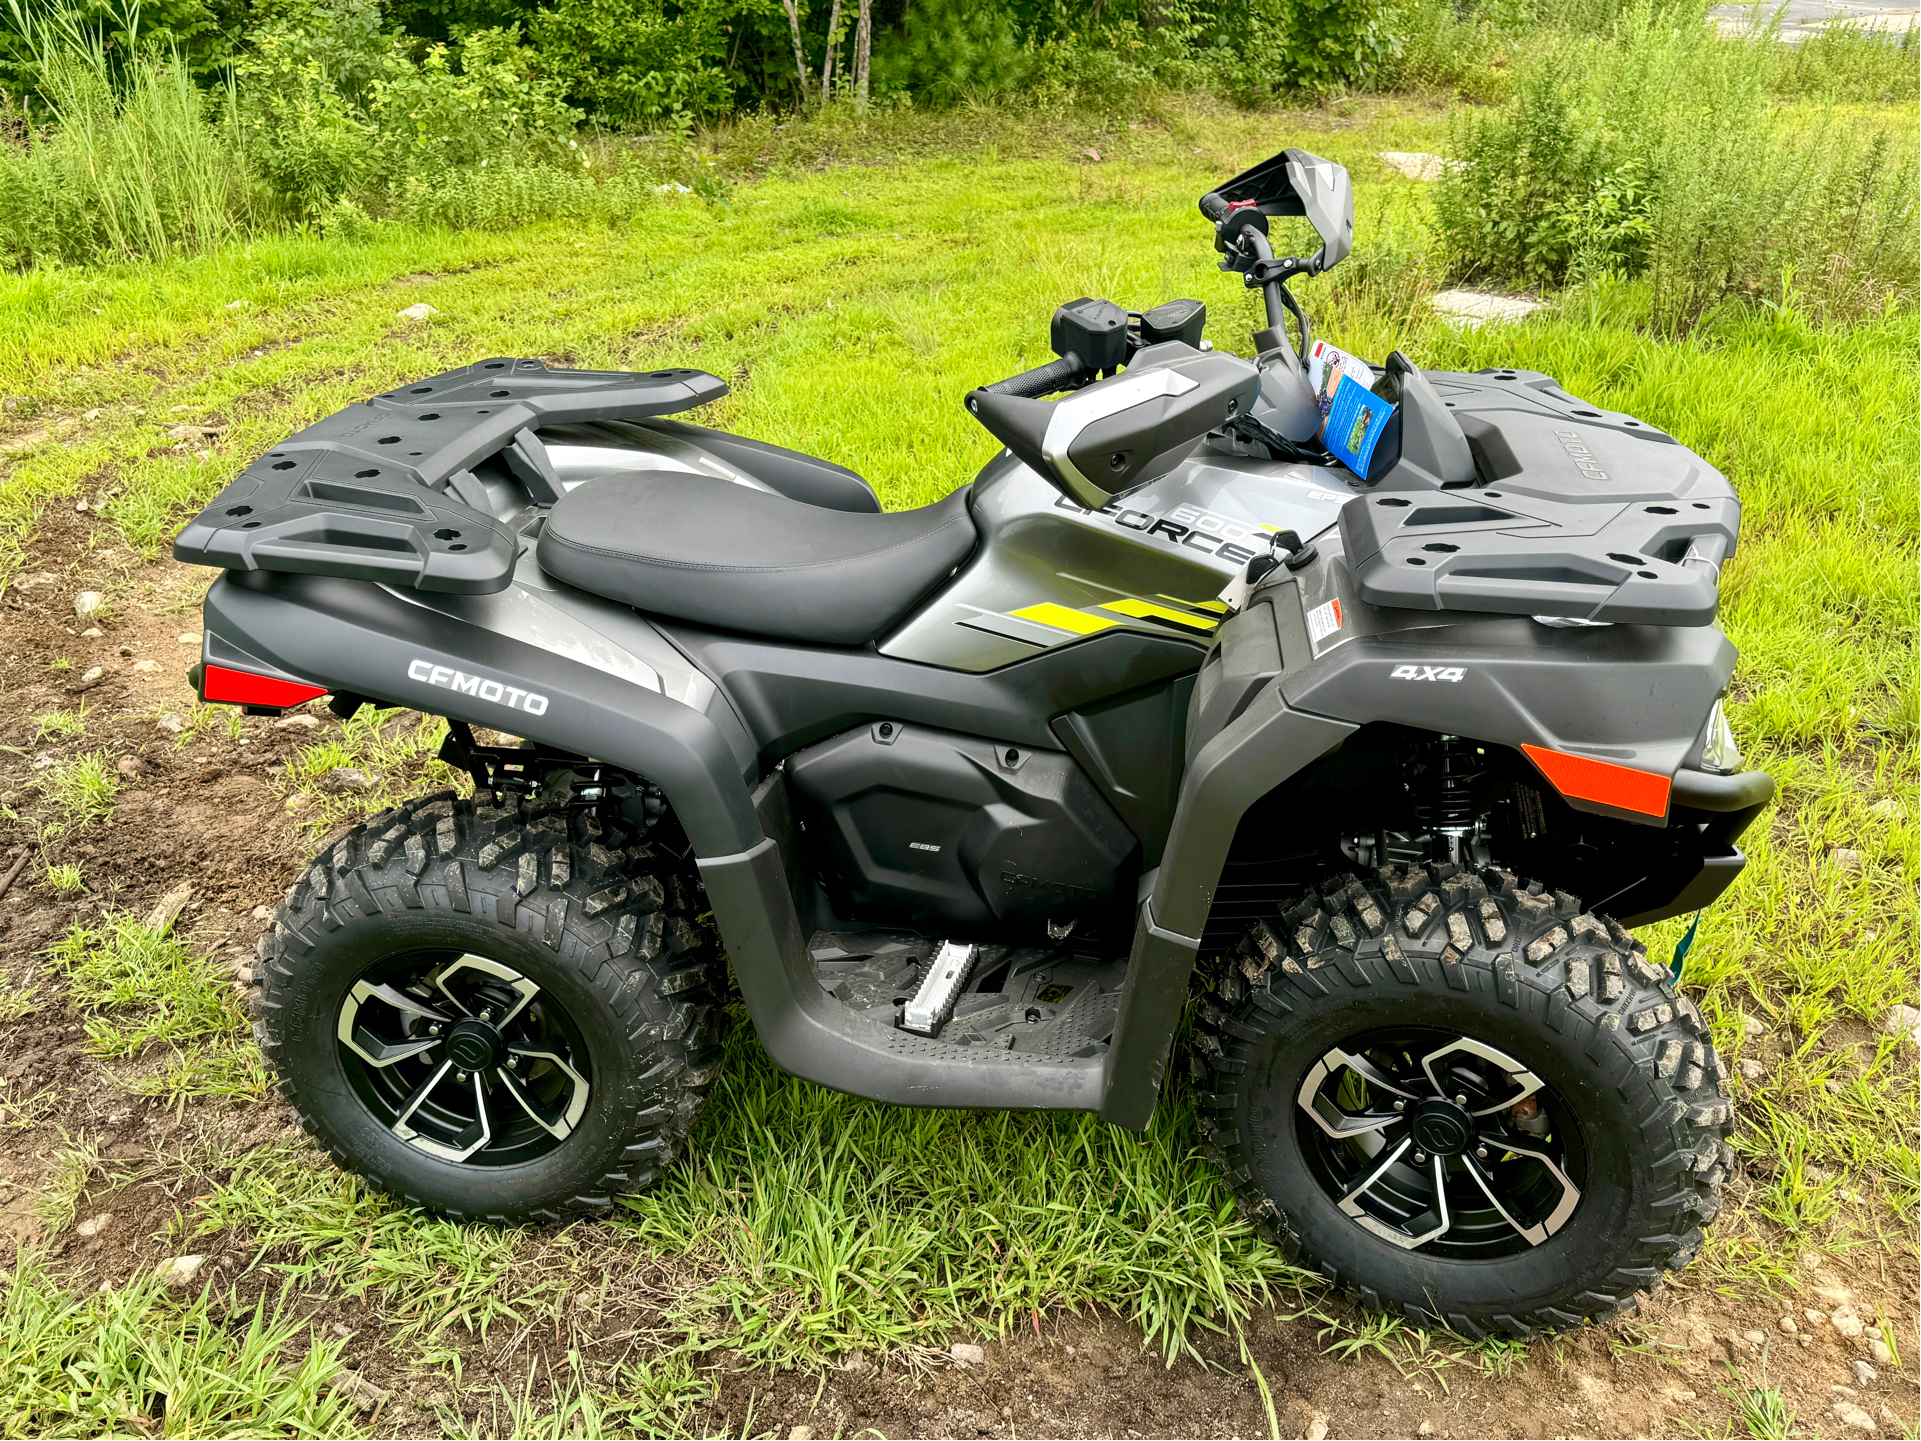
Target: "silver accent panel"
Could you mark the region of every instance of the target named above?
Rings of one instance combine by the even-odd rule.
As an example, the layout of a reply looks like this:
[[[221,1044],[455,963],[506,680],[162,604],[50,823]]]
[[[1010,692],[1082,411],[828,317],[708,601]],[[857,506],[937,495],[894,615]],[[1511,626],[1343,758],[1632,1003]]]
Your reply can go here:
[[[926,976],[915,995],[903,1009],[903,1029],[930,1036],[950,1015],[954,1002],[972,967],[977,949],[972,945],[948,941],[943,943],[930,965]]]
[[[535,1122],[559,1139],[564,1139],[578,1124],[586,1109],[590,1093],[589,1083],[559,1056],[551,1052],[509,1047],[510,1054],[516,1057],[544,1060],[566,1075],[573,1084],[568,1106],[560,1120],[551,1122],[537,1112],[525,1093],[522,1081],[505,1067],[497,1068],[497,1075],[515,1100]]]
[[[540,991],[538,984],[504,964],[465,952],[441,971],[433,984],[463,1016],[471,1015],[445,987],[448,978],[463,969],[472,970],[506,982],[519,998],[512,1008],[504,1016],[488,1018],[488,1023],[502,1031],[512,1022]]]
[[[610,443],[598,445],[563,439],[547,442],[548,455],[554,464],[563,490],[569,490],[590,480],[622,472],[665,471],[703,475],[768,493],[779,493],[764,482],[732,466],[685,439],[630,422],[601,422],[599,426]]]
[[[1088,426],[1152,399],[1179,396],[1198,387],[1198,382],[1172,368],[1158,367],[1135,373],[1127,373],[1074,393],[1054,404],[1042,444],[1042,457],[1074,490],[1078,498],[1095,510],[1108,501],[1110,491],[1089,480],[1070,460],[1068,450]]]
[[[397,598],[459,618],[486,630],[515,639],[660,694],[667,693],[659,670],[580,623],[579,619],[553,605],[518,581],[499,592],[475,595],[444,595],[397,587],[383,587]],[[530,564],[530,558],[523,558],[522,569]]]

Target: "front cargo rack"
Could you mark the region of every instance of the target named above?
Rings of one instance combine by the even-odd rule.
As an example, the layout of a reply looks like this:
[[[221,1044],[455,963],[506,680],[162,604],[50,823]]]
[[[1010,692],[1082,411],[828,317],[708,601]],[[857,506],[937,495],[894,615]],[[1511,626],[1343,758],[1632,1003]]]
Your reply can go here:
[[[498,517],[474,468],[498,458],[536,506],[551,504],[561,494],[557,477],[536,432],[541,425],[652,418],[693,409],[727,394],[727,384],[702,370],[672,369],[641,373],[550,369],[537,359],[488,359],[384,393],[317,422],[256,460],[183,530],[173,545],[177,560],[227,569],[334,575],[451,594],[500,591],[511,579],[521,538]]]
[[[1487,370],[1475,374],[1425,373],[1469,442],[1477,477],[1462,486],[1394,488],[1393,478],[1342,506],[1339,523],[1344,552],[1359,598],[1373,605],[1439,611],[1493,612],[1601,622],[1694,626],[1711,624],[1717,611],[1719,571],[1739,540],[1740,504],[1726,478],[1679,442],[1634,417],[1602,410],[1566,393],[1548,375],[1522,370]]]

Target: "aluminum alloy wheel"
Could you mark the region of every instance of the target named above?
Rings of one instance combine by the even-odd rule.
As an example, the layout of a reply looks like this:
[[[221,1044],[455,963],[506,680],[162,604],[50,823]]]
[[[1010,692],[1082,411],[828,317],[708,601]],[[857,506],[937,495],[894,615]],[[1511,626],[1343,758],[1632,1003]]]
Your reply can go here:
[[[335,1026],[343,1066],[358,1097],[394,1135],[414,1148],[443,1160],[480,1165],[512,1165],[534,1160],[567,1139],[585,1114],[591,1090],[583,1040],[570,1015],[538,984],[508,965],[473,953],[417,952],[382,962],[358,979],[341,1005]]]
[[[1356,1224],[1399,1248],[1447,1258],[1492,1259],[1541,1246],[1565,1225],[1580,1204],[1587,1152],[1563,1101],[1522,1063],[1491,1045],[1456,1032],[1430,1028],[1398,1028],[1359,1035],[1327,1051],[1307,1072],[1296,1095],[1301,1145],[1317,1181]]]

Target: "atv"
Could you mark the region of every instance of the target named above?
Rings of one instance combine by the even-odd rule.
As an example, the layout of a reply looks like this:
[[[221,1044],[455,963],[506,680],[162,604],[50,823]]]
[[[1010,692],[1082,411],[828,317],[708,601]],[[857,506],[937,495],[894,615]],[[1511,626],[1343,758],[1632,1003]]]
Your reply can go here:
[[[265,715],[329,695],[336,714],[397,705],[446,719],[443,756],[473,787],[421,796],[337,836],[298,877],[261,942],[251,996],[260,1046],[305,1126],[342,1166],[439,1215],[510,1222],[602,1212],[669,1166],[716,1075],[731,982],[771,1060],[796,1076],[875,1101],[925,1107],[1080,1110],[1140,1132],[1184,1060],[1205,1143],[1260,1234],[1364,1304],[1478,1335],[1564,1327],[1621,1310],[1695,1255],[1732,1162],[1728,1076],[1701,1015],[1631,929],[1705,908],[1744,866],[1736,841],[1773,795],[1768,775],[1744,770],[1722,708],[1736,652],[1715,626],[1719,569],[1736,548],[1740,503],[1717,470],[1648,423],[1584,403],[1538,372],[1425,373],[1398,351],[1370,373],[1390,411],[1362,474],[1333,462],[1309,369],[1311,325],[1289,282],[1327,272],[1351,249],[1353,193],[1342,167],[1290,148],[1201,199],[1223,267],[1264,297],[1252,360],[1211,348],[1197,300],[1137,311],[1080,298],[1052,317],[1053,362],[967,394],[966,410],[1003,446],[970,484],[926,508],[887,514],[859,475],[834,463],[675,418],[728,391],[699,369],[609,374],[492,358],[376,396],[303,430],[247,467],[177,538],[179,559],[216,567],[193,684],[202,699]],[[1321,242],[1310,258],[1274,254],[1275,218],[1305,220]]]

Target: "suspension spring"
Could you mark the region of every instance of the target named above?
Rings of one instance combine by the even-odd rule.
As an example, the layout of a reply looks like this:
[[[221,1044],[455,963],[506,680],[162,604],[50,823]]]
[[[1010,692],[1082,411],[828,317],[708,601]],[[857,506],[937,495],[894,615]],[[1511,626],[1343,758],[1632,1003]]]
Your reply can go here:
[[[1441,736],[1432,745],[1412,779],[1415,814],[1423,828],[1435,831],[1458,831],[1473,827],[1478,813],[1487,767],[1483,749],[1473,741],[1453,736]]]

